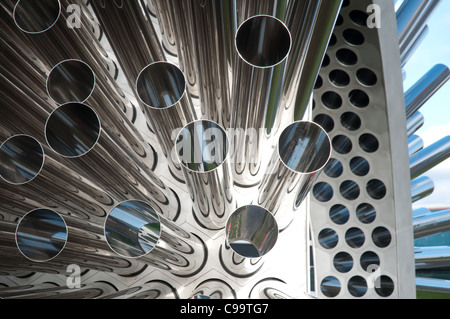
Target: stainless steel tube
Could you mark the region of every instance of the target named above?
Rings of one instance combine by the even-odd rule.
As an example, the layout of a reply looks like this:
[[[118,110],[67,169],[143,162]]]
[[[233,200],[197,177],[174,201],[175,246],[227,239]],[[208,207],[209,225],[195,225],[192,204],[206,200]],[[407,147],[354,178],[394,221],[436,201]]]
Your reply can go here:
[[[295,299],[295,294],[285,282],[279,279],[275,278],[267,278],[260,281],[254,285],[249,294],[249,298],[254,299]]]
[[[237,27],[241,24],[246,20],[251,17],[257,15],[267,15],[275,17],[283,21],[285,21],[287,13],[288,3],[290,1],[282,0],[281,1],[275,0],[260,1],[254,0],[236,0],[236,13]]]
[[[181,164],[187,186],[192,200],[194,216],[197,222],[203,227],[212,230],[216,230],[224,228],[229,215],[235,210],[235,201],[233,193],[233,187],[230,164],[228,159],[229,143],[225,130],[216,123],[205,120],[201,120],[192,122],[185,126],[180,132],[176,140],[176,149],[179,160]]]
[[[50,147],[65,158],[64,163],[74,171],[90,180],[120,201],[131,199],[140,199],[148,201],[163,215],[174,221],[179,216],[179,204],[174,192],[163,183],[156,175],[146,168],[145,169],[130,157],[110,136],[102,127],[102,121],[93,109],[85,104],[75,102],[63,104],[50,114],[47,120],[45,129],[46,139]]]
[[[424,124],[424,117],[422,113],[418,111],[417,110],[407,121],[407,132],[408,138],[409,138],[417,132]]]
[[[438,233],[445,232],[450,230],[450,210],[445,210],[434,213],[428,215],[415,218],[413,222],[414,237],[415,239],[424,237],[432,235]]]
[[[268,210],[256,205],[246,205],[238,208],[230,215],[226,225],[226,238],[225,243],[221,245],[219,255],[221,264],[227,272],[236,277],[247,277],[256,273],[263,265],[263,259],[266,254],[270,252],[277,242],[279,230],[276,220]]]
[[[123,289],[115,293],[114,293],[100,297],[100,299],[180,299],[177,290],[168,283],[164,281],[160,280],[153,280],[145,283],[139,286],[132,287],[127,289]]]
[[[334,27],[342,5],[342,0],[323,0],[319,1],[289,1],[288,18],[287,24],[291,31],[293,42],[293,50],[291,53],[292,58],[288,63],[288,72],[283,93],[286,100],[285,104],[290,108],[293,107],[293,120],[298,121],[302,120],[309,104],[311,95],[319,73]],[[295,98],[291,103],[289,100],[289,94],[293,94]],[[303,55],[299,60],[297,54]],[[310,4],[305,8],[306,3]],[[300,19],[303,16],[306,20]],[[301,27],[297,26],[300,22]]]
[[[236,293],[234,289],[226,282],[220,279],[209,279],[202,282],[195,288],[191,298],[189,299],[236,299]]]
[[[446,66],[442,64],[437,64],[432,68],[418,81],[405,93],[405,97],[406,113],[408,120],[415,113],[438,91],[450,78],[450,69]]]
[[[109,213],[104,226],[106,239],[112,250],[119,255],[128,258],[138,258],[142,261],[181,277],[194,275],[202,269],[206,261],[206,247],[200,238],[183,230],[169,220],[160,215],[154,210],[152,206],[145,202],[137,200],[130,200],[119,204]]]
[[[433,278],[429,278],[417,277],[416,280],[416,289],[418,294],[423,293],[443,294],[443,296],[447,296],[450,292],[450,280],[437,279]]]
[[[434,184],[432,180],[428,177],[424,176],[421,176],[411,181],[411,191],[412,201],[413,203],[422,199],[432,194],[434,190]]]
[[[420,207],[413,210],[413,219],[418,217],[421,216],[427,215],[431,213],[431,212],[428,208],[424,207]]]
[[[428,247],[416,247],[414,251],[415,255],[415,265],[416,269],[426,269],[441,268],[450,267],[450,246],[430,246]]]
[[[421,175],[427,171],[431,169],[445,160],[450,157],[450,136],[447,136],[431,145],[416,153],[410,157],[410,161],[411,177],[413,179]]]
[[[233,81],[234,85],[232,99],[233,107],[231,121],[231,126],[235,131],[234,137],[230,137],[232,145],[232,163],[234,182],[242,186],[251,186],[256,184],[261,180],[263,172],[262,165],[262,156],[271,145],[278,128],[275,124],[281,111],[280,102],[281,92],[285,70],[286,60],[291,48],[291,38],[290,33],[285,24],[273,17],[265,15],[259,15],[247,19],[239,28],[236,34],[235,45],[240,58],[235,67]]]
[[[416,135],[412,135],[412,136],[408,138],[408,146],[409,156],[410,156],[416,153],[424,148],[424,143],[421,137]]]
[[[315,181],[320,174],[322,169],[328,162],[330,158],[332,149],[331,142],[327,133],[318,125],[312,122],[304,121],[299,121],[293,123],[285,128],[280,135],[276,149],[273,154],[268,167],[262,180],[258,188],[258,195],[257,204],[262,206],[273,213],[281,230],[286,228],[292,221],[295,211],[306,197]]]
[[[174,152],[174,140],[179,130],[197,118],[190,97],[187,93],[186,88],[186,81],[183,72],[174,64],[167,62],[154,62],[145,67],[138,76],[136,82],[136,91],[140,100],[146,108],[145,113],[147,119],[151,124],[160,143],[161,148],[168,162],[169,169],[173,176],[182,182],[184,177],[179,163]]]

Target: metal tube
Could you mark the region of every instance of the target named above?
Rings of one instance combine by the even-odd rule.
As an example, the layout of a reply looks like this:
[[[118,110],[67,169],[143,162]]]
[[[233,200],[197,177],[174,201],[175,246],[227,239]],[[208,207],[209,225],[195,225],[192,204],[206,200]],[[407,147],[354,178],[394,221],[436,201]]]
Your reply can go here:
[[[259,15],[247,19],[239,28],[236,34],[235,45],[240,58],[235,66],[233,82],[234,86],[232,100],[233,109],[232,114],[231,127],[238,133],[232,138],[233,174],[235,183],[244,186],[251,186],[256,184],[261,180],[263,172],[262,165],[262,156],[271,145],[278,127],[274,126],[281,111],[280,102],[280,97],[285,70],[286,60],[291,47],[291,38],[289,30],[284,23],[274,17],[263,15]],[[252,137],[248,138],[249,133]]]
[[[416,217],[427,215],[431,213],[431,212],[428,208],[422,207],[421,207],[413,210],[413,219],[418,218]]]
[[[159,28],[161,37],[162,48],[166,55],[178,57],[178,49],[177,44],[178,40],[175,31],[175,22],[171,18],[173,15],[171,2],[169,1],[147,0],[147,10],[157,18]]]
[[[429,236],[438,233],[445,232],[450,230],[450,210],[445,210],[438,212],[423,216],[418,217],[413,220],[413,224],[414,236],[415,239]]]
[[[115,253],[126,258],[138,258],[142,261],[182,277],[191,276],[199,272],[205,264],[206,260],[206,247],[200,238],[181,229],[172,222],[156,212],[151,205],[145,202],[137,200],[130,200],[119,204],[109,213],[104,226],[106,239],[108,244]]]
[[[227,272],[236,277],[247,277],[256,273],[263,265],[263,258],[275,245],[278,238],[279,229],[276,220],[270,212],[259,206],[253,205],[241,206],[230,215],[226,225],[226,239],[224,244],[220,248],[219,256],[221,264]]]
[[[100,299],[180,299],[176,289],[166,282],[161,280],[153,280],[143,284],[140,286],[132,287],[127,289],[123,289],[115,293],[107,295],[100,297]]]
[[[289,69],[294,64],[291,81],[288,76],[283,94],[286,99],[287,107],[293,107],[294,121],[298,121],[303,120],[304,115],[310,102],[310,98],[314,88],[333,30],[342,5],[342,0],[322,0],[317,2],[313,1],[307,1],[311,4],[308,8],[304,8],[304,4],[301,6],[302,1],[289,1],[290,6],[288,16],[291,22],[288,22],[293,38],[293,47],[295,51],[292,51],[292,61],[288,62]],[[307,17],[309,21],[300,28],[296,24],[304,20],[299,20],[299,17]],[[293,94],[295,98],[290,104],[289,100],[289,94]],[[296,58],[298,53],[304,53],[301,59]],[[305,44],[304,40],[305,33],[307,40]],[[311,29],[311,22],[314,23]]]
[[[81,19],[79,27],[69,28],[67,21],[71,20],[70,16],[71,12],[67,7],[74,4],[67,0],[45,0],[38,2],[27,0],[18,0],[13,9],[11,3],[5,4],[3,8],[6,19],[3,24],[4,36],[14,40],[19,39],[21,46],[21,50],[29,50],[28,54],[33,54],[45,68],[47,73],[58,63],[67,59],[79,59],[89,64],[97,75],[101,74],[110,99],[116,101],[129,120],[132,120],[134,106],[130,103],[108,70],[108,64],[105,60],[106,52],[92,33],[89,19]],[[78,2],[81,10],[87,10],[83,2]],[[45,20],[51,17],[51,22]]]
[[[203,227],[212,230],[224,229],[226,221],[235,208],[235,200],[233,194],[233,189],[230,164],[228,159],[229,143],[225,130],[217,124],[211,121],[201,120],[190,123],[181,130],[176,140],[177,155],[181,164],[185,179],[193,204],[193,211],[196,221]]]
[[[411,178],[413,179],[421,175],[436,166],[450,157],[450,136],[447,136],[431,145],[416,153],[410,157],[410,162]]]
[[[275,278],[267,278],[260,281],[254,285],[249,294],[249,298],[254,299],[295,299],[295,294],[294,293],[285,282],[279,279]]]
[[[236,293],[234,289],[230,285],[224,281],[219,279],[209,279],[202,282],[195,288],[191,298],[189,299],[236,299]]]
[[[432,194],[434,190],[434,184],[432,180],[428,177],[424,176],[421,176],[411,181],[411,187],[412,201],[413,203],[422,199]]]
[[[450,69],[446,66],[442,64],[437,64],[431,69],[405,93],[405,97],[406,113],[408,120],[415,113],[450,79]]]
[[[172,220],[177,220],[179,213],[179,204],[175,193],[169,188],[153,173],[148,168],[144,168],[132,159],[128,155],[110,136],[102,127],[101,119],[97,116],[95,111],[86,104],[78,103],[67,103],[62,105],[50,114],[47,120],[45,129],[46,139],[50,147],[65,158],[63,163],[79,174],[89,179],[109,193],[116,199],[120,201],[132,199],[141,199],[151,202],[157,211]]]
[[[431,293],[444,294],[444,296],[448,296],[449,293],[450,295],[450,280],[437,279],[433,278],[425,278],[417,277],[416,280],[416,288],[418,293]]]
[[[407,63],[411,57],[421,44],[429,33],[429,27],[425,24],[420,31],[414,34],[413,39],[411,39],[411,43],[408,48],[401,52],[401,64],[403,68]]]
[[[408,119],[407,124],[407,132],[408,138],[409,138],[417,132],[424,124],[424,118],[423,114],[417,111]]]
[[[411,156],[424,148],[424,144],[423,140],[420,136],[414,135],[412,135],[408,140],[408,146],[409,156]]]
[[[426,269],[439,268],[450,267],[450,246],[432,246],[428,247],[415,247],[415,265],[416,269]]]
[[[326,132],[318,125],[312,122],[303,121],[293,123],[285,128],[280,135],[277,147],[273,154],[268,167],[262,180],[258,188],[258,195],[257,204],[262,206],[273,213],[281,230],[285,229],[292,221],[295,211],[300,205],[306,197],[314,183],[329,160],[331,155],[331,142]],[[279,208],[283,205],[283,209]]]
[[[286,19],[288,4],[289,1],[283,0],[280,1],[276,0],[259,1],[255,0],[236,0],[236,17],[238,26],[246,20],[251,17],[257,15],[267,15],[275,17],[283,21]]]

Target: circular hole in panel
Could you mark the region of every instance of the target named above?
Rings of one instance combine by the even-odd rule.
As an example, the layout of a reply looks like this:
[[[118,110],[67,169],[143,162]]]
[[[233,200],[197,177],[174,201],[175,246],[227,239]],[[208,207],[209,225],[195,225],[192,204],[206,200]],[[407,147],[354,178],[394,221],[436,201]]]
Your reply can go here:
[[[393,281],[390,277],[383,275],[376,279],[375,283],[375,290],[378,295],[382,297],[388,297],[393,294],[394,288],[394,283]]]
[[[314,122],[321,126],[327,133],[331,132],[334,128],[334,123],[333,119],[329,116],[325,114],[319,114],[314,118]]]
[[[13,13],[13,17],[17,27],[26,33],[35,34],[44,32],[51,28],[59,19],[61,11],[61,6],[59,0],[42,0],[38,1],[34,0],[19,0],[15,5]]]
[[[327,297],[332,298],[337,296],[340,292],[341,288],[341,284],[337,278],[333,276],[327,276],[327,277],[323,279],[320,285],[321,292]]]
[[[339,62],[344,65],[347,66],[355,65],[358,61],[358,57],[357,56],[353,51],[349,49],[343,48],[344,49],[339,49],[336,53],[336,57]]]
[[[375,179],[374,180],[370,180],[367,184],[366,189],[370,197],[376,200],[379,200],[384,198],[387,192],[385,184],[379,180]]]
[[[355,200],[359,197],[360,193],[360,189],[357,183],[353,181],[349,180],[343,182],[340,186],[340,192],[342,196],[343,197],[348,200]]]
[[[366,203],[363,203],[358,206],[356,210],[356,215],[359,221],[363,223],[364,224],[369,224],[375,221],[376,217],[376,212],[375,208],[371,205]]]
[[[362,68],[358,70],[356,74],[358,81],[362,84],[368,86],[372,86],[376,84],[377,82],[377,77],[375,73],[369,69],[365,68]]]
[[[330,63],[330,59],[328,55],[326,54],[325,53],[324,59],[323,59],[321,67],[323,68],[328,66]]]
[[[361,229],[355,227],[351,227],[353,228],[348,229],[345,235],[345,239],[348,245],[352,248],[359,248],[363,246],[365,241],[365,236]]]
[[[323,81],[321,77],[319,75],[318,77],[315,84],[314,89],[320,89],[322,87],[323,83]]]
[[[339,87],[343,87],[347,86],[350,82],[350,78],[348,74],[344,71],[337,69],[332,71],[331,71],[329,75],[330,82]]]
[[[334,25],[338,26],[342,25],[344,21],[343,17],[341,16],[343,15],[339,15],[336,21],[336,24]]]
[[[349,272],[353,267],[354,263],[352,256],[346,252],[338,252],[340,253],[336,254],[333,260],[333,264],[335,268],[338,272],[345,273]]]
[[[321,99],[324,106],[330,109],[337,109],[341,107],[343,102],[341,96],[335,92],[332,91],[328,91],[323,94]]]
[[[335,137],[334,137],[332,141],[332,144],[333,148],[337,153],[342,154],[347,154],[351,151],[353,146],[351,140],[347,137],[343,135],[339,135]]]
[[[362,150],[368,153],[372,153],[376,152],[379,148],[379,144],[378,139],[373,135],[368,133],[360,136],[359,140],[359,144]]]
[[[344,205],[338,204],[331,207],[329,214],[331,220],[335,223],[339,225],[343,225],[349,221],[350,215],[349,211]]]
[[[349,15],[351,20],[356,24],[360,26],[367,27],[367,21],[369,17],[369,15],[365,12],[358,10],[352,10]]]
[[[328,202],[333,196],[333,191],[332,187],[328,184],[324,182],[318,182],[313,188],[313,195],[318,201],[323,202]]]
[[[333,178],[337,178],[341,176],[343,172],[343,166],[340,161],[337,160],[333,158],[331,158],[326,165],[323,170],[325,174],[329,177]]]
[[[347,29],[343,31],[343,36],[346,42],[352,45],[358,46],[363,44],[365,40],[364,36],[360,31],[353,29]]]
[[[361,121],[360,117],[356,114],[352,112],[346,112],[341,115],[341,116],[340,120],[343,127],[350,131],[355,131],[361,128]]]
[[[360,258],[360,264],[363,269],[368,272],[371,273],[375,272],[379,267],[380,265],[380,260],[379,256],[375,253],[371,251],[367,251],[362,254]]]
[[[350,3],[350,1],[348,0],[344,0],[342,4],[342,7],[347,7]]]
[[[337,246],[339,240],[338,235],[333,229],[327,228],[325,229],[324,229],[319,233],[318,238],[319,243],[323,248],[327,249],[331,249]]]
[[[330,36],[329,46],[334,46],[337,42],[337,38],[335,34],[332,34],[331,38]]]
[[[361,157],[354,157],[350,162],[350,168],[353,173],[358,176],[363,177],[361,176],[365,176],[369,173],[370,169],[370,166],[367,160]]]
[[[372,233],[372,239],[374,243],[377,247],[384,248],[390,245],[392,238],[390,231],[384,227],[379,227],[375,228]]]
[[[355,106],[359,108],[363,108],[368,106],[370,102],[369,96],[363,91],[362,90],[354,89],[356,90],[352,90],[349,94],[349,101]]]
[[[359,276],[354,276],[348,281],[348,285],[347,287],[350,294],[355,297],[361,297],[365,295],[367,291],[368,287],[366,280],[363,277]]]

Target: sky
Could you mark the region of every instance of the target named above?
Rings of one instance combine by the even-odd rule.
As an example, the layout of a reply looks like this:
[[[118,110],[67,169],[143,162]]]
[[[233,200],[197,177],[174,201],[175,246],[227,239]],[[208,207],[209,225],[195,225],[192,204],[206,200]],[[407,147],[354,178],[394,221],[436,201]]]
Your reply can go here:
[[[442,0],[428,22],[429,31],[427,36],[404,67],[406,75],[404,83],[404,88],[405,92],[413,85],[429,70],[436,64],[443,64],[450,67],[450,0]],[[419,110],[425,118],[425,124],[416,134],[422,138],[426,147],[436,142],[445,136],[450,135],[450,80]],[[429,205],[446,206],[450,207],[450,158],[423,175],[432,178],[435,185],[435,189],[432,195],[415,203],[412,207],[420,207]]]

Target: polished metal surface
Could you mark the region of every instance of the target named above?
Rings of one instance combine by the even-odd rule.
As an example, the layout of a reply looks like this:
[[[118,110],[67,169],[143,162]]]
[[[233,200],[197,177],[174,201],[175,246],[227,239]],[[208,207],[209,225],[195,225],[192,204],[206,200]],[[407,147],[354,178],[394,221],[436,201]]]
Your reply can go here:
[[[422,199],[430,195],[434,192],[434,182],[429,177],[425,176],[420,176],[413,180],[412,179],[411,186],[412,201],[413,203]]]
[[[445,210],[441,211],[427,215],[414,218],[413,224],[414,230],[414,238],[420,238],[443,232],[450,231],[450,210]]]
[[[450,136],[447,136],[432,144],[428,146],[422,150],[414,154],[410,158],[411,179],[417,177],[421,175],[445,160],[450,157]]]

